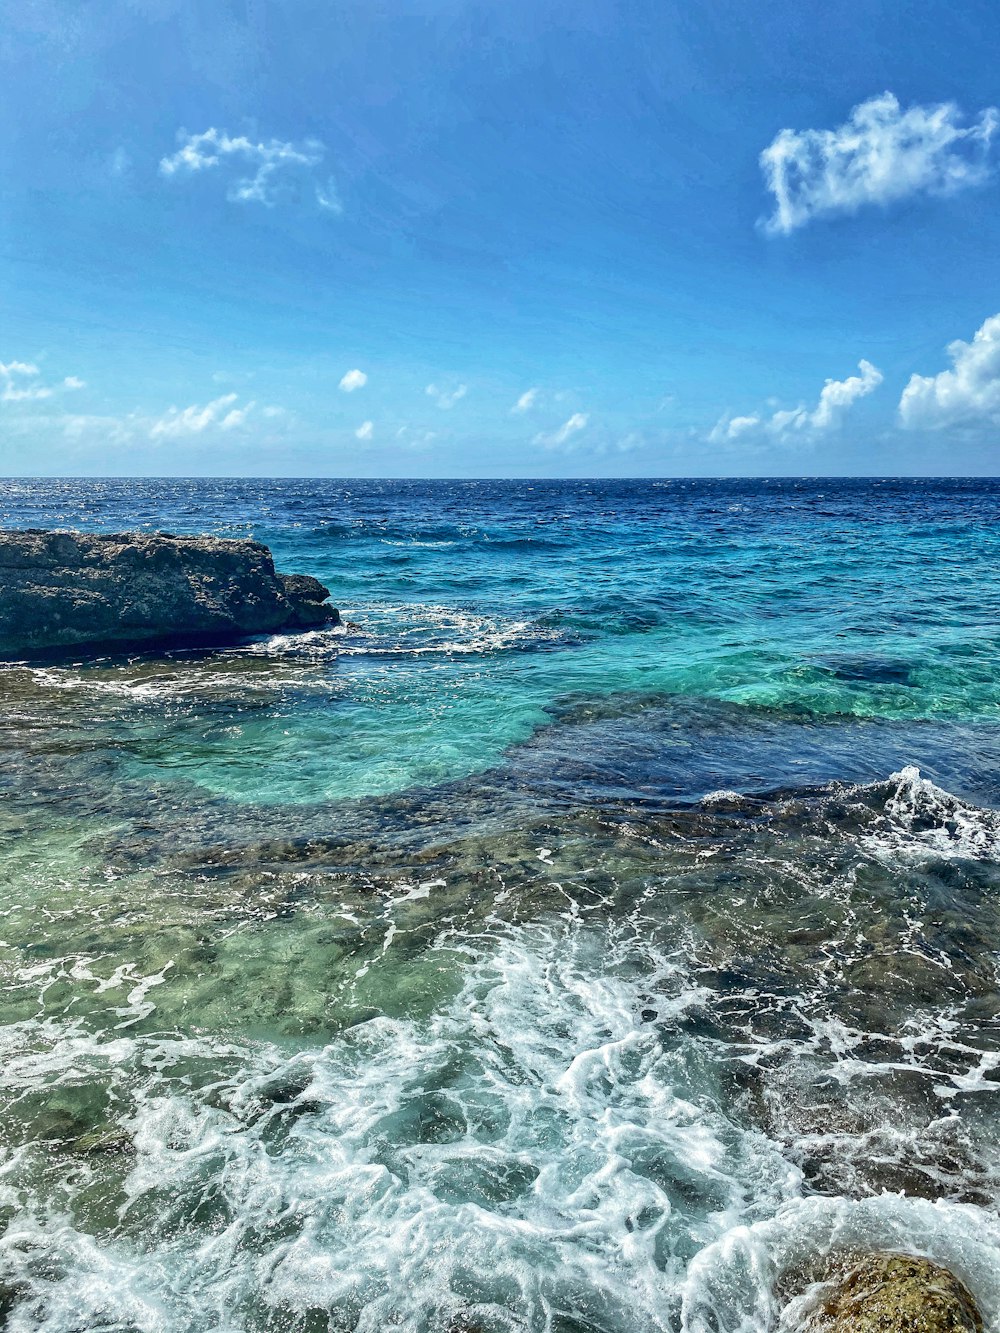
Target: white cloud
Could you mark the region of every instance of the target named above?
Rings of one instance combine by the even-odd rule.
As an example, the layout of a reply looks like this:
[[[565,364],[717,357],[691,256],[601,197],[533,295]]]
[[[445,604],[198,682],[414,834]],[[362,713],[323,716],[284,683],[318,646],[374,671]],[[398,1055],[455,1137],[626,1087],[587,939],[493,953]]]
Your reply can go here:
[[[395,433],[395,438],[409,448],[417,450],[428,447],[438,437],[436,432],[424,429],[415,429],[406,424],[398,428]]]
[[[741,435],[753,430],[761,424],[761,419],[758,415],[735,416],[727,420],[726,428],[726,438],[733,439],[737,438]]]
[[[244,425],[255,404],[251,402],[242,407],[236,408],[237,394],[229,393],[203,406],[192,405],[184,409],[179,409],[173,406],[161,417],[150,424],[149,435],[153,439],[174,438],[200,434],[212,427],[228,431]]]
[[[530,388],[519,397],[511,410],[517,413],[524,413],[531,409],[535,404],[538,398],[540,392],[538,388]]]
[[[778,410],[769,416],[757,414],[722,417],[709,434],[709,441],[715,443],[730,442],[746,436],[765,435],[778,441],[799,435],[815,435],[824,433],[838,426],[844,415],[857,400],[873,392],[883,381],[883,374],[872,364],[863,358],[859,363],[860,374],[839,381],[827,378],[814,409],[802,406],[792,409]]]
[[[907,428],[936,428],[981,422],[1000,422],[1000,314],[987,318],[969,343],[959,340],[953,341],[946,349],[954,367],[932,376],[912,375],[901,396],[899,406],[900,423]]]
[[[218,423],[221,430],[230,430],[242,427],[255,406],[253,401],[240,408],[234,408],[224,415]]]
[[[547,448],[557,448],[564,444],[574,435],[582,430],[587,426],[589,418],[587,414],[576,412],[560,427],[552,433],[540,433],[533,438],[535,443]]]
[[[317,205],[323,210],[331,212],[338,216],[342,215],[344,210],[334,178],[330,176],[324,185],[316,185],[315,194]]]
[[[356,438],[362,441],[368,441],[372,439],[374,430],[372,421],[366,420],[355,432]]]
[[[832,130],[781,130],[759,159],[768,187],[775,197],[775,213],[763,223],[767,232],[787,234],[822,214],[852,213],[867,204],[886,205],[916,194],[947,195],[985,181],[993,172],[988,156],[1000,119],[997,109],[989,106],[969,126],[962,126],[962,114],[955,104],[916,105],[903,110],[894,94],[887,92],[855,106],[846,122]]]
[[[809,415],[808,426],[814,430],[823,431],[834,428],[856,400],[869,394],[883,383],[883,374],[869,361],[862,359],[859,363],[860,375],[849,377],[842,381],[827,379],[821,392],[817,408]]]
[[[340,390],[350,393],[364,386],[367,382],[368,376],[359,369],[353,369],[346,372],[339,383]]]
[[[0,362],[0,402],[24,402],[39,401],[51,398],[58,391],[70,391],[85,388],[85,381],[75,376],[65,377],[61,383],[54,388],[41,382],[39,367],[33,363],[18,361],[6,363]]]
[[[448,391],[441,389],[433,383],[426,387],[426,394],[434,400],[438,407],[446,410],[450,409],[467,394],[467,386],[460,384],[454,390]]]
[[[138,414],[134,412],[125,417],[88,414],[67,414],[52,423],[61,426],[66,439],[74,444],[90,440],[99,445],[131,443],[134,439],[137,430],[142,430],[144,425]]]
[[[311,139],[296,143],[272,139],[255,143],[245,136],[233,136],[212,127],[200,134],[178,133],[179,149],[160,161],[160,173],[169,177],[179,174],[192,174],[219,167],[226,161],[247,163],[251,174],[236,177],[230,185],[226,198],[233,202],[257,202],[269,207],[277,203],[297,175],[309,175],[325,156],[325,147],[320,141]],[[342,208],[331,177],[324,185],[314,185],[313,190],[317,204],[322,210],[339,214]]]
[[[50,397],[53,390],[41,384],[38,380],[40,373],[38,366],[32,363],[13,361],[8,363],[0,363],[0,401],[14,402],[38,400]]]

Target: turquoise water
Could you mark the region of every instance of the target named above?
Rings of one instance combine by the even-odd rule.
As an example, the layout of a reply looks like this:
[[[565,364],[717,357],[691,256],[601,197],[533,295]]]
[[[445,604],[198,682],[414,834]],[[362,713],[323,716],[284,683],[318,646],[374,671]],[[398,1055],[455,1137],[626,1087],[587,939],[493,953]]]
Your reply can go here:
[[[1000,1001],[1000,544],[997,482],[820,482],[366,483],[286,481],[3,482],[2,524],[252,534],[270,545],[280,569],[322,577],[346,621],[338,630],[266,639],[220,651],[2,667],[0,804],[3,1115],[0,1119],[0,1303],[12,1330],[483,1330],[754,1332],[795,1328],[828,1254],[860,1244],[919,1249],[959,1270],[1000,1330]]]

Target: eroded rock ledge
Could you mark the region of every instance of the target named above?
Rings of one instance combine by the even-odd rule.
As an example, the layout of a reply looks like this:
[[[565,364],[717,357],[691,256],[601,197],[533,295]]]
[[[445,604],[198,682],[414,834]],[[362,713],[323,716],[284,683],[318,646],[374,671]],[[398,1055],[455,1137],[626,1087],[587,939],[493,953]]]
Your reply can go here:
[[[0,532],[0,656],[11,658],[85,647],[193,643],[222,643],[257,634],[319,627],[339,623],[339,614],[328,602],[329,590],[311,576],[278,574],[268,547],[256,541],[142,532],[101,534],[32,529]]]

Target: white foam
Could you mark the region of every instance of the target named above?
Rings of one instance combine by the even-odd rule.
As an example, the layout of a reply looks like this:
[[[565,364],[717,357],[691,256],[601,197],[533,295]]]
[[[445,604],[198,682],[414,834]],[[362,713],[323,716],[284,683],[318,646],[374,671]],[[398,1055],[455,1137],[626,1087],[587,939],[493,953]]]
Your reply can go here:
[[[0,1243],[0,1260],[34,1297],[12,1318],[11,1333],[58,1333],[111,1320],[152,1333],[198,1327],[252,1328],[262,1308],[338,1308],[351,1328],[412,1330],[441,1326],[470,1308],[519,1329],[562,1310],[609,1328],[661,1329],[688,1251],[746,1205],[745,1142],[716,1107],[709,1085],[697,1099],[678,1080],[676,1024],[703,996],[679,966],[634,939],[624,942],[572,921],[551,928],[513,931],[497,945],[468,939],[460,946],[471,961],[461,993],[425,1023],[380,1018],[350,1030],[334,1044],[288,1057],[272,1046],[240,1049],[240,1071],[206,1098],[177,1072],[205,1059],[212,1043],[121,1035],[114,1043],[90,1037],[80,1028],[47,1027],[43,1054],[38,1027],[21,1026],[22,1052],[8,1051],[7,1077],[112,1081],[137,1153],[125,1179],[126,1207],[114,1241],[93,1239],[71,1210],[54,1216],[37,1195]],[[776,1206],[797,1177],[763,1140],[751,1176],[756,1197]],[[290,1086],[276,1101],[269,1089]]]
[[[368,655],[418,657],[430,655],[485,655],[506,650],[532,647],[544,643],[562,643],[565,637],[562,631],[524,619],[506,619],[470,611],[458,607],[422,604],[418,607],[408,605],[382,605],[357,611],[365,630],[356,643],[350,638],[341,645],[341,656],[364,656]]]
[[[10,1318],[9,1333],[66,1333],[84,1327],[180,1333],[209,1328],[256,1333],[310,1309],[334,1310],[337,1325],[367,1333],[445,1329],[461,1316],[492,1329],[543,1329],[559,1314],[606,1333],[775,1333],[774,1281],[787,1267],[842,1242],[915,1246],[957,1269],[989,1310],[1000,1309],[1000,1235],[995,1217],[971,1206],[922,1204],[893,1195],[865,1201],[803,1199],[803,1179],[786,1146],[728,1117],[717,1077],[733,1053],[687,1031],[709,993],[694,983],[682,958],[654,947],[639,921],[599,927],[569,910],[560,922],[503,929],[493,920],[484,936],[444,936],[426,963],[428,985],[454,950],[462,964],[462,989],[424,1020],[380,1017],[349,1029],[325,1047],[288,1052],[279,1046],[118,1032],[110,1040],[77,1023],[29,1022],[4,1030],[3,1082],[22,1091],[95,1085],[108,1091],[112,1116],[131,1135],[136,1155],[121,1165],[121,1217],[111,1236],[86,1224],[94,1169],[65,1153],[58,1190],[51,1187],[52,1161],[43,1150],[19,1150],[0,1161],[0,1201],[17,1201],[18,1220],[0,1240],[0,1280],[13,1280],[26,1295]],[[814,1040],[844,1065],[859,1042],[858,1034],[828,1022]],[[107,980],[141,1006],[159,974],[142,980],[124,970]],[[383,906],[390,926],[395,912],[426,884],[398,884]]]
[[[873,832],[862,837],[861,844],[876,858],[887,862],[923,860],[929,857],[955,859],[1000,860],[1000,813],[968,804],[921,776],[919,768],[908,766],[889,777],[890,793],[884,804],[884,814]]]

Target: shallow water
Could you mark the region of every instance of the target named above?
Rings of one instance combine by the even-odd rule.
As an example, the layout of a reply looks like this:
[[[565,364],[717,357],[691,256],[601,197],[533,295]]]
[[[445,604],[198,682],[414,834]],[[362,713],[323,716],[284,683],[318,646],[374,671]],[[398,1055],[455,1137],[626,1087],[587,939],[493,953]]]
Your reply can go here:
[[[0,523],[249,533],[271,544],[280,567],[323,577],[347,621],[345,628],[206,653],[1,667],[0,1168],[0,1304],[11,1330],[406,1330],[753,1333],[793,1329],[822,1256],[868,1245],[917,1250],[955,1268],[1000,1331],[1000,898],[1000,588],[996,482],[400,483],[393,482],[4,482]]]

